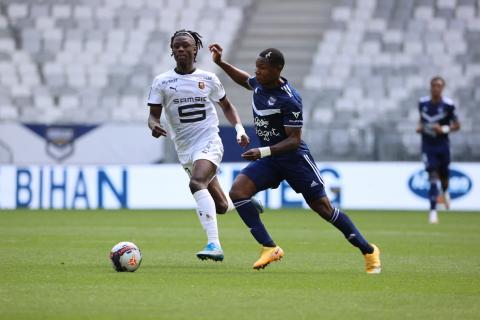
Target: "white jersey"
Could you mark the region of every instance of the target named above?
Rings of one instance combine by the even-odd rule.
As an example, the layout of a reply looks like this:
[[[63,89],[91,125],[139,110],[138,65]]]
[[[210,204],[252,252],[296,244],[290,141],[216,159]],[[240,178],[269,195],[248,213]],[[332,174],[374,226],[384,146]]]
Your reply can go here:
[[[217,76],[213,73],[198,69],[192,73],[183,75],[171,70],[157,76],[153,81],[148,99],[148,104],[161,104],[165,113],[167,122],[170,128],[168,133],[172,139],[179,155],[189,153],[204,142],[210,140],[218,138],[218,128],[219,122],[215,106],[216,102],[225,97],[225,91]]]

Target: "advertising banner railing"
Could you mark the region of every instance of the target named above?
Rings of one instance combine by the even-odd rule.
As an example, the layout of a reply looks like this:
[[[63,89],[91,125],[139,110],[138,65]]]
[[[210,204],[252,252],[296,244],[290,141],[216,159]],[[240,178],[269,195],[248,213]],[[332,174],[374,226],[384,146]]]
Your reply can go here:
[[[7,209],[20,208],[43,209],[95,209],[99,208],[112,209],[122,208],[139,209],[167,209],[194,208],[195,203],[188,189],[188,178],[181,166],[174,164],[162,165],[135,165],[79,166],[75,165],[21,166],[0,166],[0,208]],[[428,176],[421,163],[390,162],[346,163],[318,163],[319,167],[325,183],[328,196],[336,206],[347,209],[400,209],[423,210],[429,209],[427,197],[429,185]],[[461,210],[480,210],[480,163],[459,163],[451,166],[450,183],[450,193],[452,200],[452,209]],[[301,195],[295,193],[287,183],[283,183],[277,188],[261,192],[256,196],[269,208],[307,207]],[[234,178],[247,163],[224,163],[217,177],[227,193]]]

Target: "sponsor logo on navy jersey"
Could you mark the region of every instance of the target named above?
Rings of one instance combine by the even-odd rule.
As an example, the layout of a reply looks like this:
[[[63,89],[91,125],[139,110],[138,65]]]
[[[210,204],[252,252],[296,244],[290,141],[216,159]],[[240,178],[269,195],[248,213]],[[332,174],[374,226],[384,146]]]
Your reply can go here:
[[[267,120],[262,119],[258,117],[255,117],[254,120],[255,128],[257,136],[265,141],[270,141],[272,136],[273,137],[277,137],[281,136],[280,132],[275,128],[269,128],[269,121]]]
[[[462,172],[454,169],[450,169],[449,186],[449,191],[451,199],[456,199],[462,197],[466,195],[471,191],[472,187],[472,182],[471,178]],[[411,191],[418,196],[425,199],[430,199],[428,194],[430,187],[430,183],[428,177],[428,173],[424,170],[419,170],[410,177],[408,181],[408,185]]]

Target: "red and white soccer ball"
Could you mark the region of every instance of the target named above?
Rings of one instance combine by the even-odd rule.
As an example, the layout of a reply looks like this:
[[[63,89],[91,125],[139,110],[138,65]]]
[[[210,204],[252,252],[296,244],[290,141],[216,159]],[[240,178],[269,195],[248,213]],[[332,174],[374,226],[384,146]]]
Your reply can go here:
[[[130,242],[120,242],[113,247],[110,253],[110,259],[112,263],[114,269],[118,272],[133,272],[137,270],[140,266],[142,259],[141,251],[134,243]]]

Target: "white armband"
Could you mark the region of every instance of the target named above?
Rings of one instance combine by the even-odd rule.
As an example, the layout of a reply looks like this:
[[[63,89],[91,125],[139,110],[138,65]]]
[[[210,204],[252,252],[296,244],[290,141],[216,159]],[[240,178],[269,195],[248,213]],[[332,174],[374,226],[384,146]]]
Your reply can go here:
[[[260,149],[259,147],[260,154],[260,158],[263,158],[271,155],[271,151],[270,147],[261,147]]]
[[[448,125],[445,125],[441,126],[441,129],[444,134],[448,134],[450,131],[450,126]]]
[[[241,123],[237,123],[235,126],[236,134],[236,138],[237,140],[241,140],[241,136],[244,135],[246,135],[246,132],[244,128]]]

